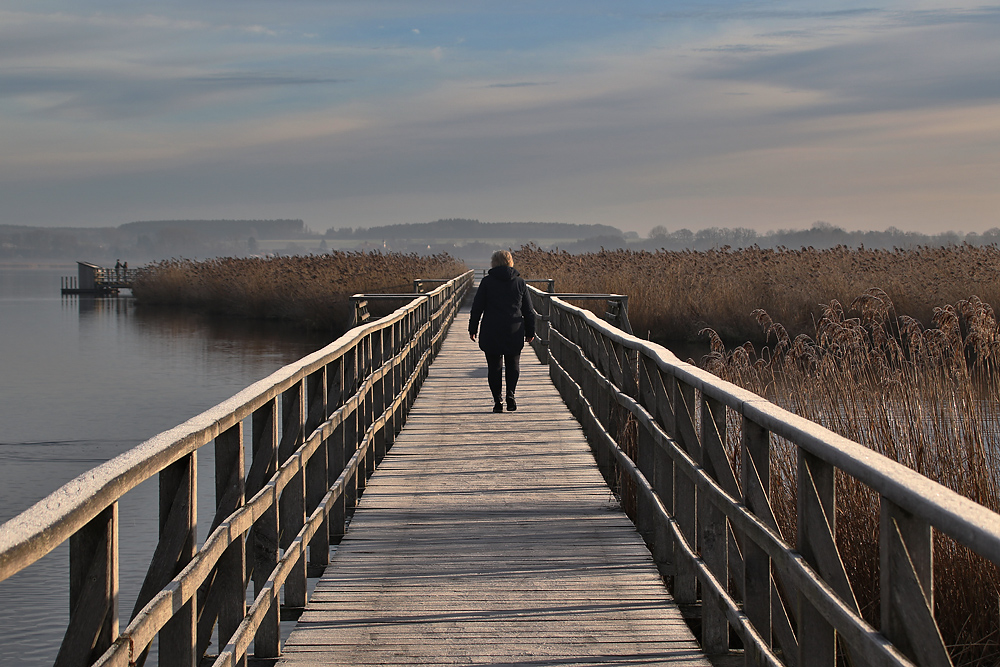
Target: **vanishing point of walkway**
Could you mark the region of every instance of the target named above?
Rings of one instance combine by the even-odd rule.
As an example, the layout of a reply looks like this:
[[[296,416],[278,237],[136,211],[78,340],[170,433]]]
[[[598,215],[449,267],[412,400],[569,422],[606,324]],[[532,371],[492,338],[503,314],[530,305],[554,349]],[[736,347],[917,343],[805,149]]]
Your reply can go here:
[[[493,414],[482,354],[467,337],[468,310],[460,312],[397,440],[369,482],[347,533],[286,644],[281,665],[654,665],[709,666],[664,586],[639,535],[615,502],[597,469],[581,429],[564,404],[529,347],[524,350],[517,413]]]

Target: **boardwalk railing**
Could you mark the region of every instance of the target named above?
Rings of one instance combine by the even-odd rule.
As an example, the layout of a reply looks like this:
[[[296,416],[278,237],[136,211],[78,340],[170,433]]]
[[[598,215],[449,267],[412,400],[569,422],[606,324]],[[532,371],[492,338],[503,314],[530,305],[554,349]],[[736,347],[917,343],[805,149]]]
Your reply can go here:
[[[647,542],[678,603],[700,603],[700,641],[710,655],[730,652],[730,629],[744,646],[747,664],[817,667],[848,665],[951,665],[933,613],[933,528],[991,561],[1000,565],[1000,516],[893,461],[676,358],[664,348],[624,333],[587,311],[535,289],[533,297],[545,321],[538,331],[548,344],[550,376],[584,429],[609,484],[630,487],[636,501],[625,507]],[[872,490],[879,500],[880,631],[872,627],[862,616],[836,543],[835,475],[844,474]],[[798,461],[795,544],[786,541],[772,511],[770,488],[778,438],[790,444]],[[739,429],[736,449],[727,451],[727,427]]]
[[[344,535],[345,521],[370,475],[400,429],[429,365],[473,280],[471,271],[415,298],[388,316],[352,330],[323,349],[281,369],[206,412],[85,473],[0,527],[0,581],[12,576],[68,540],[70,544],[69,583],[71,618],[55,665],[142,665],[151,642],[158,636],[159,664],[184,667],[199,665],[216,629],[221,649],[214,665],[246,664],[246,650],[253,640],[255,658],[279,655],[281,610],[306,605],[307,565],[326,566],[330,544]],[[118,586],[118,499],[154,474],[159,476],[159,539],[128,626],[119,633]],[[214,442],[216,511],[206,542],[197,547],[197,455],[200,448]],[[245,434],[252,446],[249,470],[245,470]],[[253,603],[247,608],[247,589],[253,581]]]

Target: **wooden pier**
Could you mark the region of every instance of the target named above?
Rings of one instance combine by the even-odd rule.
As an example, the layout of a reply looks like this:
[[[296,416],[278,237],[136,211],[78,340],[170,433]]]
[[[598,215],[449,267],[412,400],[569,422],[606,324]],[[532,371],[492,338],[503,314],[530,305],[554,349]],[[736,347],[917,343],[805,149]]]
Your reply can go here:
[[[63,277],[61,281],[61,295],[117,296],[121,289],[131,289],[138,270],[134,269],[128,269],[127,265],[108,268],[87,262],[79,261],[78,266],[78,275]]]
[[[714,664],[819,667],[850,665],[948,667],[952,661],[935,619],[934,542],[939,533],[1000,567],[1000,515],[876,453],[678,359],[666,349],[627,333],[627,301],[611,302],[604,319],[550,292],[532,291],[538,318],[538,363],[525,351],[517,413],[493,414],[483,366],[459,306],[474,284],[471,270],[413,298],[386,317],[359,325],[325,347],[253,384],[226,401],[88,471],[0,527],[0,582],[69,542],[67,577],[51,586],[69,588],[70,615],[56,667],[130,667],[141,665],[155,644],[159,663],[170,667],[347,664],[706,665],[685,620]],[[850,478],[877,498],[880,616],[877,629],[863,615],[839,550],[837,480]],[[119,610],[119,501],[127,491],[157,476],[159,485],[159,540],[131,616]],[[794,536],[784,535],[771,505],[772,483],[792,484],[795,496]],[[198,487],[205,483],[217,489],[209,537],[198,542]],[[201,473],[197,452],[214,448],[214,471]],[[325,572],[309,599],[308,572]],[[564,294],[565,299],[606,299],[617,295]],[[774,475],[792,456],[793,478]],[[286,642],[283,622],[300,619]]]
[[[493,414],[482,354],[467,335],[468,310],[459,315],[409,414],[407,423],[368,484],[349,529],[284,648],[283,666],[460,664],[529,665],[671,664],[709,666],[666,589],[646,546],[603,481],[582,431],[529,347],[523,353],[517,412]]]

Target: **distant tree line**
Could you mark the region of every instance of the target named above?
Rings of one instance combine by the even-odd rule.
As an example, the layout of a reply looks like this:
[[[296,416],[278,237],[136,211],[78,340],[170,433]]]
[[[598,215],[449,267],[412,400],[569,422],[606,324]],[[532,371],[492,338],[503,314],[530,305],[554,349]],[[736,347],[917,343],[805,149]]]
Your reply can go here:
[[[934,234],[904,231],[892,226],[883,231],[848,231],[825,222],[817,222],[811,228],[803,230],[777,230],[762,232],[743,227],[729,228],[711,227],[695,232],[685,228],[669,232],[665,226],[654,227],[646,240],[628,246],[654,249],[681,250],[685,249],[706,250],[724,248],[746,248],[756,246],[763,248],[808,248],[825,249],[840,246],[876,249],[911,248],[927,246],[938,247],[966,244],[976,246],[1000,244],[1000,228],[992,228],[982,233],[965,233],[949,230]]]
[[[301,219],[257,220],[171,220],[130,222],[116,227],[82,228],[59,228],[0,225],[0,259],[60,259],[102,262],[119,258],[135,262],[172,257],[237,257],[278,252],[285,254],[324,253],[339,246],[357,250],[385,250],[426,255],[443,252],[480,266],[497,247],[514,249],[531,242],[544,249],[557,249],[578,253],[621,248],[643,250],[705,250],[726,248],[830,248],[841,246],[880,249],[951,246],[965,244],[976,246],[1000,243],[1000,228],[992,228],[980,234],[952,231],[930,234],[903,231],[892,226],[883,231],[849,231],[821,221],[807,229],[760,232],[744,227],[713,227],[696,231],[685,228],[670,230],[663,226],[654,227],[646,238],[608,225],[581,225],[566,223],[491,222],[455,218],[426,223],[388,225],[365,228],[334,228],[321,235],[310,230]]]
[[[523,239],[527,240],[550,239],[580,239],[601,236],[613,236],[617,238],[625,238],[621,229],[607,225],[542,222],[481,222],[475,219],[454,218],[425,223],[399,224],[362,228],[330,228],[324,236],[331,239],[412,240],[427,239],[479,240],[484,239]]]

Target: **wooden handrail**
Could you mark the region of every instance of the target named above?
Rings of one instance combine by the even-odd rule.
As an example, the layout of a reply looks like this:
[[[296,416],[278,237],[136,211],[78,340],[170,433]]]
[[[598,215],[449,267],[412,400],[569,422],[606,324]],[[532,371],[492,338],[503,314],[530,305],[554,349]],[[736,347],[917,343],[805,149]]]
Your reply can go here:
[[[284,584],[286,605],[305,604],[306,545],[311,565],[326,565],[329,543],[342,537],[346,519],[369,476],[396,435],[473,277],[470,271],[415,299],[382,319],[355,328],[321,350],[279,370],[218,405],[76,478],[0,527],[0,581],[24,569],[63,542],[70,540],[70,621],[56,665],[141,665],[150,642],[159,634],[161,664],[197,665],[217,624],[229,664],[246,664],[245,649],[254,639],[256,656],[273,658],[280,653],[278,591]],[[132,621],[118,634],[117,503],[123,494],[156,474],[160,476],[160,538]],[[214,440],[216,455],[216,526],[199,550],[195,544],[197,450]],[[253,461],[244,475],[244,421],[250,421]],[[248,613],[245,604],[247,585],[253,580],[255,599]]]
[[[679,359],[663,347],[622,332],[586,310],[536,291],[548,314],[542,333],[553,380],[586,431],[610,485],[619,484],[622,473],[637,492],[634,506],[625,505],[665,575],[671,577],[678,602],[701,602],[702,645],[709,654],[729,651],[729,628],[737,632],[753,664],[836,665],[838,644],[855,664],[902,665],[951,664],[933,615],[931,550],[932,527],[1000,566],[1000,515],[896,462]],[[832,519],[836,511],[833,482],[836,469],[867,486],[881,498],[881,633],[862,619],[835,543]],[[785,541],[770,509],[769,479],[772,433],[795,446],[798,460],[798,537],[794,545]],[[727,424],[741,423],[741,465],[739,480],[724,448]]]

